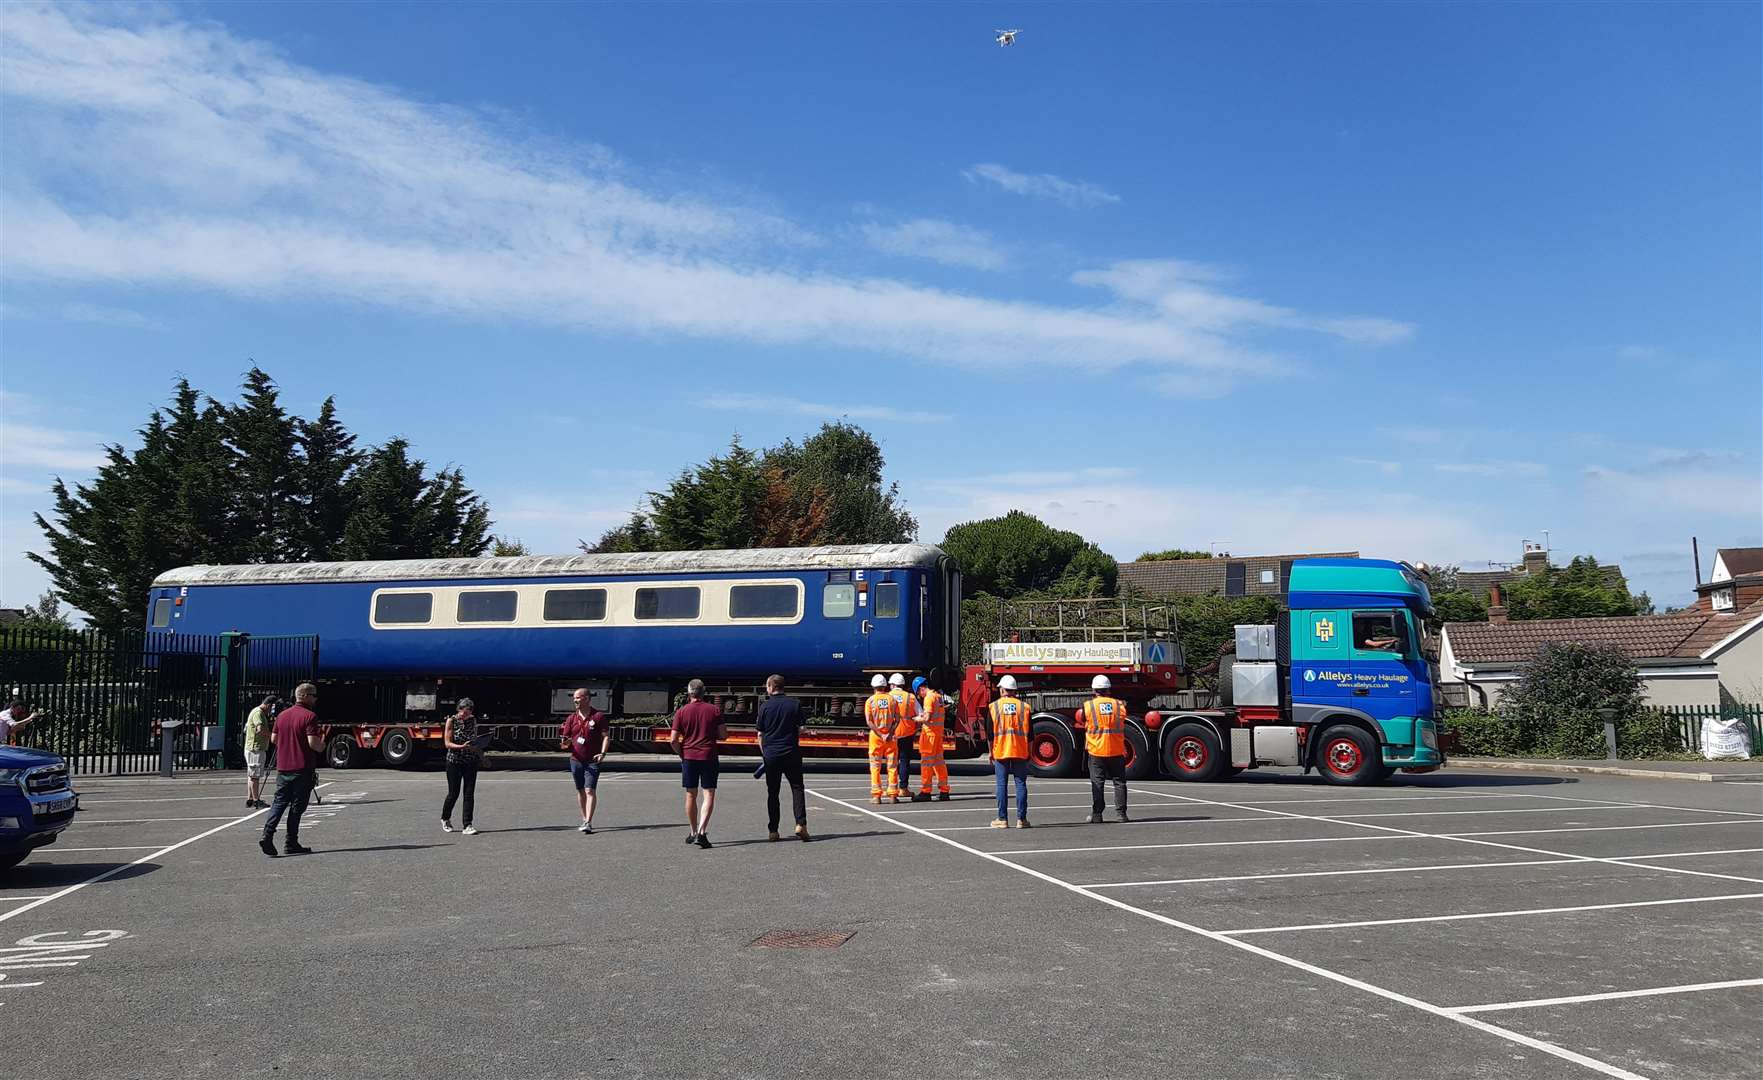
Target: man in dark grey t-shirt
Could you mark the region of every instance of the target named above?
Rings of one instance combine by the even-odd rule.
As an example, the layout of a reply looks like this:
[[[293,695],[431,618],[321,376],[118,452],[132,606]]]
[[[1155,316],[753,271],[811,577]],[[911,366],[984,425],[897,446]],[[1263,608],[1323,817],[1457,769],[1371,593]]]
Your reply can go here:
[[[782,675],[770,675],[766,681],[767,697],[758,710],[755,724],[760,737],[767,791],[768,839],[774,841],[780,839],[778,831],[780,816],[779,794],[781,782],[787,778],[790,784],[796,836],[806,842],[809,838],[806,821],[804,769],[798,734],[805,719],[799,702],[784,693],[784,681]]]

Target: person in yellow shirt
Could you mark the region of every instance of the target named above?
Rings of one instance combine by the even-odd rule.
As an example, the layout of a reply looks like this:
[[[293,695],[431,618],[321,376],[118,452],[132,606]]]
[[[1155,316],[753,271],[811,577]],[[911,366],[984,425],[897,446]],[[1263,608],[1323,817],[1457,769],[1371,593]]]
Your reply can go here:
[[[1014,778],[1018,818],[1015,827],[1023,829],[1032,828],[1027,816],[1027,786],[1030,724],[1030,710],[1028,704],[1016,696],[1017,685],[1013,676],[1005,675],[998,682],[999,698],[989,705],[989,714],[992,734],[991,755],[995,770],[997,816],[991,824],[993,828],[1008,828],[1008,780]]]
[[[899,802],[897,743],[894,733],[898,721],[896,705],[883,676],[878,674],[872,678],[873,694],[865,701],[864,712],[868,741],[872,804],[880,805],[884,797],[894,802]]]
[[[1093,697],[1079,708],[1079,718],[1083,725],[1092,798],[1092,812],[1086,820],[1089,824],[1103,822],[1105,780],[1113,780],[1118,821],[1128,822],[1125,769],[1126,753],[1125,728],[1127,711],[1125,703],[1109,695],[1112,683],[1107,676],[1098,674],[1092,681]]]
[[[912,687],[919,700],[917,748],[921,756],[921,789],[912,801],[929,801],[933,798],[932,790],[935,785],[940,793],[935,796],[939,801],[950,801],[951,793],[945,755],[946,712],[947,702],[938,691],[927,684],[927,679],[921,676],[913,680]]]

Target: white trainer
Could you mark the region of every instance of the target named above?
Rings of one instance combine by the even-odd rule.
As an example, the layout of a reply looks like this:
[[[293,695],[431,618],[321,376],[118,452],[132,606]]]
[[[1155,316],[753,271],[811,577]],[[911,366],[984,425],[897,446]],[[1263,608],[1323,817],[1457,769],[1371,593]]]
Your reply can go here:
[[[464,835],[473,836],[478,835],[479,830],[477,830],[475,826],[469,825],[462,830]]]
[[[444,819],[442,823],[442,830],[446,833],[451,833],[455,831],[450,821]]]

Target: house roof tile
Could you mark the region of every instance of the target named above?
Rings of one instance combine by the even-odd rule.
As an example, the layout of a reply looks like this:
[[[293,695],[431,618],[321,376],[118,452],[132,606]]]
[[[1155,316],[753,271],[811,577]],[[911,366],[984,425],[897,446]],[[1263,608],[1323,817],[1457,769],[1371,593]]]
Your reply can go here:
[[[1685,612],[1668,615],[1536,620],[1501,623],[1449,623],[1445,628],[1455,660],[1467,664],[1523,663],[1529,661],[1545,642],[1571,642],[1589,645],[1614,645],[1633,661],[1698,658],[1704,647],[1695,648],[1690,644],[1709,617],[1704,612]]]
[[[1728,573],[1735,577],[1747,574],[1763,573],[1763,547],[1718,549],[1717,559],[1723,563]]]
[[[1703,622],[1680,646],[1680,654],[1698,656],[1719,643],[1732,633],[1763,615],[1763,599],[1757,599],[1739,611],[1715,613],[1707,616]]]
[[[1284,561],[1312,558],[1359,558],[1359,551],[1234,557],[1230,556],[1176,560],[1154,560],[1123,563],[1119,566],[1119,583],[1151,594],[1200,595],[1221,595],[1225,592],[1227,566],[1236,562],[1244,565],[1246,595],[1277,595],[1280,591],[1278,571]],[[1262,570],[1274,570],[1274,582],[1261,583]]]

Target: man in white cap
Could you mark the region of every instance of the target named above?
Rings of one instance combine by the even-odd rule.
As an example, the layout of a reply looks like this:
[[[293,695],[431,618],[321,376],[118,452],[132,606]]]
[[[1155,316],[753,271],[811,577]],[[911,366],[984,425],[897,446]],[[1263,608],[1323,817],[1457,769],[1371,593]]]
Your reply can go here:
[[[873,676],[871,683],[873,692],[863,705],[867,730],[872,804],[880,805],[884,797],[893,802],[899,802],[897,743],[894,734],[897,721],[897,710],[885,677],[879,674]]]
[[[1097,674],[1092,681],[1093,697],[1080,707],[1078,719],[1085,732],[1085,741],[1092,798],[1092,812],[1086,820],[1089,824],[1103,822],[1105,780],[1113,780],[1118,821],[1127,822],[1126,747],[1125,733],[1126,715],[1125,703],[1111,696],[1111,680],[1105,675]]]
[[[993,828],[1008,828],[1008,789],[1010,779],[1014,780],[1018,818],[1015,827],[1023,829],[1032,827],[1027,815],[1027,786],[1030,726],[1030,711],[1027,703],[1016,696],[1017,684],[1013,676],[1007,675],[1000,678],[998,685],[1000,697],[989,705],[992,739],[990,755],[995,768],[997,816],[992,823]]]
[[[916,758],[916,743],[918,703],[906,688],[906,680],[902,673],[896,672],[889,677],[889,693],[895,709],[896,725],[895,729],[896,755],[899,777],[898,794],[903,799],[911,800],[910,782],[913,764]]]

